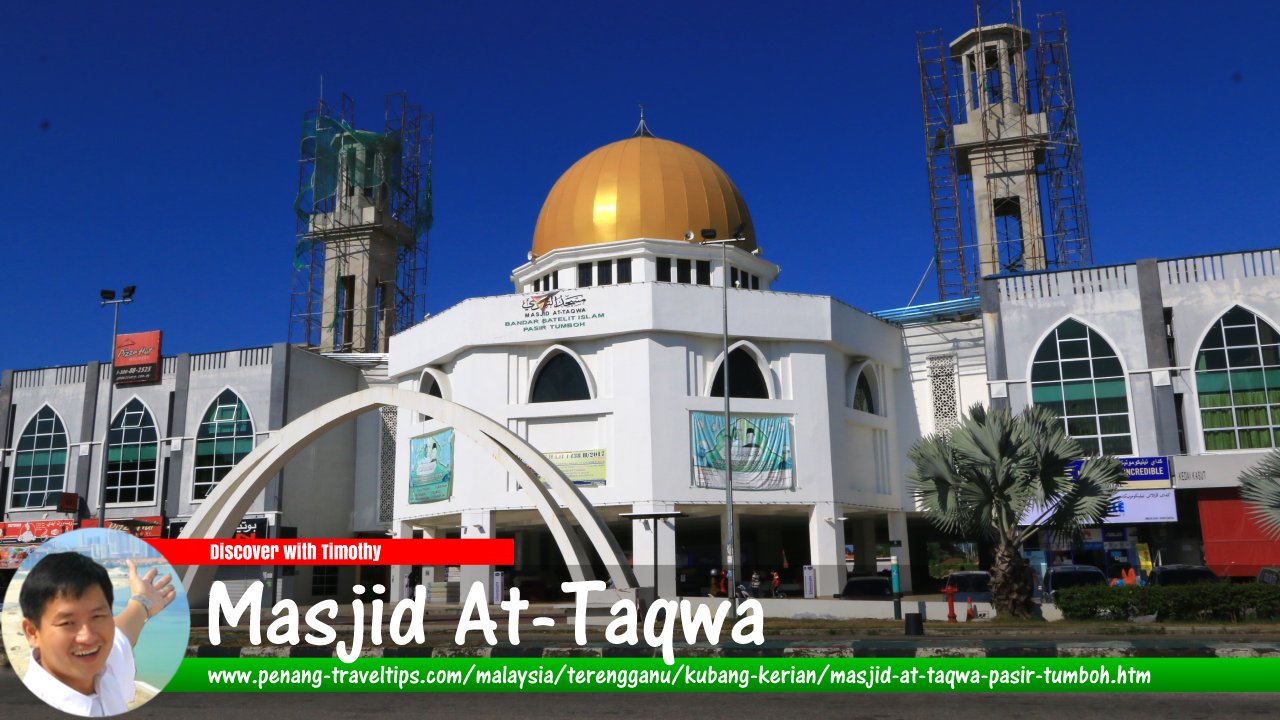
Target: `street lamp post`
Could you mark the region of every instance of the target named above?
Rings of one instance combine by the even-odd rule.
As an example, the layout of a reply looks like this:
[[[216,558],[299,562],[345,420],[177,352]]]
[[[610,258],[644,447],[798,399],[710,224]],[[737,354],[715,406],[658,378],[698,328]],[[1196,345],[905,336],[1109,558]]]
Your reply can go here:
[[[117,299],[115,290],[100,290],[101,306],[111,305],[113,309],[113,321],[107,378],[108,384],[106,403],[106,412],[105,433],[102,448],[100,480],[97,499],[99,528],[106,528],[105,509],[109,462],[109,452],[114,384],[114,365],[120,305],[131,303],[137,287],[131,285],[122,289],[121,297]]]
[[[723,359],[721,368],[723,379],[722,387],[724,400],[725,444],[725,478],[726,532],[725,555],[726,590],[733,599],[734,607],[738,605],[735,547],[735,529],[733,505],[733,479],[731,434],[732,430],[728,328],[728,291],[730,274],[727,262],[727,246],[741,242],[745,240],[740,226],[731,238],[717,241],[715,228],[701,230],[702,245],[719,245],[722,250],[722,325]]]

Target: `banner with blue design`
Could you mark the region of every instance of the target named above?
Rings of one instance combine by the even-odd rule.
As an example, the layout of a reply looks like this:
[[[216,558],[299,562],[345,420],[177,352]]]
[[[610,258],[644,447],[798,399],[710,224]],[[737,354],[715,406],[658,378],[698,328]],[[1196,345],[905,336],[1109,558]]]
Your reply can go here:
[[[408,504],[422,504],[446,500],[451,497],[453,470],[453,447],[454,431],[450,428],[410,439],[410,458]]]
[[[724,414],[694,411],[691,418],[692,434],[693,486],[724,489],[726,457],[732,456],[733,489],[749,491],[789,490],[794,488],[794,455],[791,420],[789,416],[733,416],[731,433],[725,433]]]

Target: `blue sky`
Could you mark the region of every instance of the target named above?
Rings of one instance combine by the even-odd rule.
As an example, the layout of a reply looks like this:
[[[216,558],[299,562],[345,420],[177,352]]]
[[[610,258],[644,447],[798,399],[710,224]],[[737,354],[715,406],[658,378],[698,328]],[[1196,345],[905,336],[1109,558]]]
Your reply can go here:
[[[331,104],[345,91],[356,100],[358,125],[380,127],[384,95],[401,89],[435,116],[435,211],[427,305],[435,313],[467,297],[510,292],[509,271],[524,261],[541,202],[559,174],[592,149],[631,134],[642,102],[654,134],[697,148],[725,169],[746,196],[766,257],[784,268],[776,289],[831,295],[866,310],[906,305],[932,253],[914,33],[940,27],[955,37],[974,24],[969,2],[653,2],[423,2],[406,4],[57,2],[9,4],[0,34],[0,63],[6,70],[0,102],[6,161],[0,174],[6,335],[0,368],[82,363],[107,357],[110,317],[97,303],[98,289],[138,284],[137,302],[122,309],[121,332],[162,329],[167,354],[256,346],[287,339],[299,119],[316,102],[321,76]],[[1023,15],[1066,9],[1096,261],[1101,263],[1276,245],[1275,126],[1280,63],[1273,49],[1280,4],[1228,3],[1226,12],[1191,2],[1072,2],[1026,2]],[[984,10],[989,21],[1005,20],[1009,4],[995,1]]]

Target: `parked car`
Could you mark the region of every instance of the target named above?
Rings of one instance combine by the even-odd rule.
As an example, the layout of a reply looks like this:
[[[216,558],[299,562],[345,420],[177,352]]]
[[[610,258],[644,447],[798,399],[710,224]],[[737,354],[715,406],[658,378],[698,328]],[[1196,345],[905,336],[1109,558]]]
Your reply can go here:
[[[957,571],[948,575],[944,583],[944,590],[948,587],[954,587],[957,591],[953,599],[957,602],[992,602],[992,595],[990,587],[990,573],[983,571]]]
[[[880,575],[849,577],[841,593],[841,599],[860,600],[889,600],[893,598],[891,579]]]
[[[1106,574],[1096,566],[1088,565],[1058,565],[1049,568],[1044,576],[1042,599],[1051,604],[1056,603],[1056,591],[1070,587],[1093,585],[1108,585],[1108,580]]]
[[[1148,579],[1148,585],[1185,585],[1206,582],[1215,582],[1219,579],[1217,575],[1207,567],[1198,565],[1173,564],[1158,566],[1153,568]]]

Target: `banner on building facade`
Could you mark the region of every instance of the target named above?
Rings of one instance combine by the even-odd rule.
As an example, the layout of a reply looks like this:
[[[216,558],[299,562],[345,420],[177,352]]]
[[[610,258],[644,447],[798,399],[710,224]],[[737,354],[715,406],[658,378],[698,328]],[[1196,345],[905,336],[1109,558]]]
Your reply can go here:
[[[582,487],[598,487],[606,484],[606,450],[602,449],[560,452],[547,452],[542,454],[555,466],[575,485]]]
[[[146,332],[117,335],[115,339],[115,347],[112,361],[113,367],[113,382],[117,385],[132,385],[159,382],[161,378],[161,344],[162,334],[160,330]]]
[[[693,486],[724,489],[726,457],[732,457],[733,489],[753,491],[794,489],[794,459],[791,420],[789,416],[733,416],[731,432],[726,433],[723,414],[694,411],[691,417],[692,436]]]
[[[446,500],[451,497],[453,470],[453,447],[454,431],[450,428],[410,439],[410,458],[408,504],[422,504]]]

